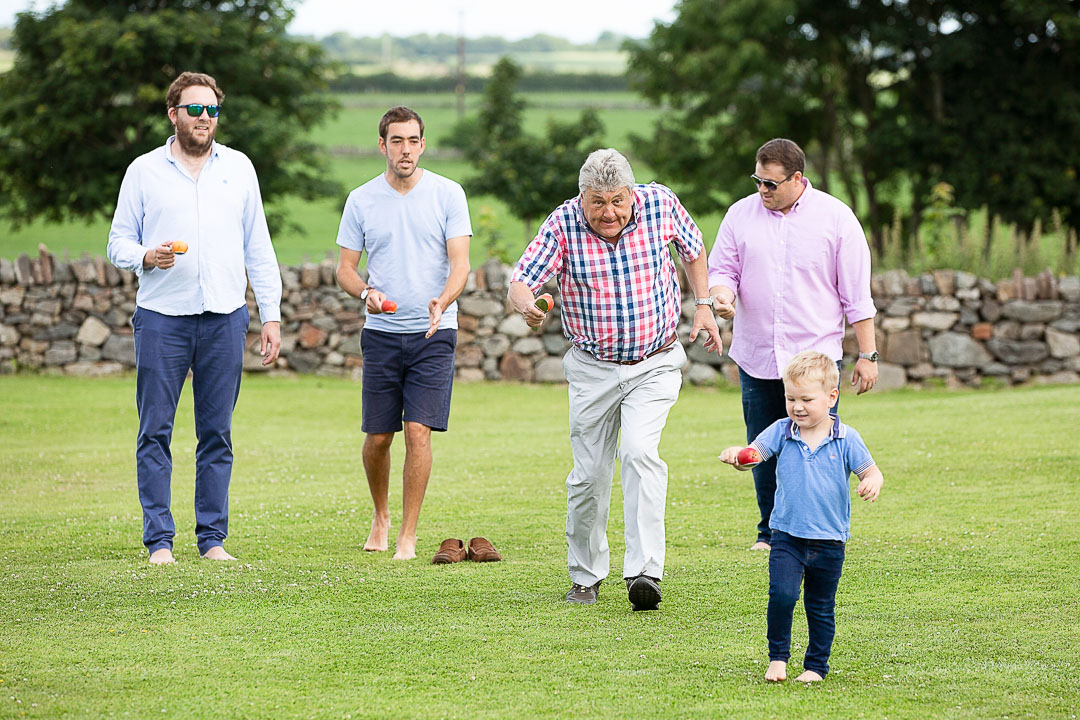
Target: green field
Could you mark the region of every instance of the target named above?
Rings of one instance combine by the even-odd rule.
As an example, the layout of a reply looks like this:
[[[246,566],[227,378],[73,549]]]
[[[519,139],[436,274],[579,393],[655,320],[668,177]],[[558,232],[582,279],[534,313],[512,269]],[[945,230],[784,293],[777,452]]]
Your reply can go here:
[[[0,376],[0,563],[0,718],[486,718],[531,717],[749,718],[1076,718],[1079,633],[1080,499],[1078,492],[1080,387],[1028,388],[994,392],[899,392],[842,399],[843,418],[860,430],[887,478],[878,503],[853,502],[853,533],[837,603],[838,629],[830,677],[815,686],[765,684],[766,556],[748,552],[756,516],[750,476],[719,465],[715,454],[742,437],[739,394],[729,390],[685,389],[670,417],[661,448],[670,468],[664,600],[658,613],[632,613],[619,581],[623,545],[620,491],[615,489],[609,534],[615,567],[593,608],[565,605],[564,478],[570,467],[565,388],[500,384],[457,385],[450,432],[434,437],[435,468],[419,528],[421,560],[404,563],[361,551],[371,507],[360,463],[359,385],[333,379],[248,377],[236,413],[230,549],[241,561],[226,565],[199,560],[192,543],[193,427],[190,393],[184,392],[174,438],[178,565],[150,568],[140,544],[141,522],[134,477],[134,380]],[[502,564],[434,566],[426,562],[443,538],[486,535],[506,557]],[[797,608],[792,669],[797,673],[807,637]],[[392,483],[391,512],[400,517],[399,481]]]

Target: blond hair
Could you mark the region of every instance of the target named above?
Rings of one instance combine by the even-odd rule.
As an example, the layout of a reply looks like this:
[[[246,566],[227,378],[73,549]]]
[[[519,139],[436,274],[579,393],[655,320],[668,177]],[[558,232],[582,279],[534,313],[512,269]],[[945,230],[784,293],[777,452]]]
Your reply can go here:
[[[784,370],[783,377],[784,384],[794,384],[799,381],[805,379],[820,381],[823,387],[827,391],[837,387],[839,383],[839,373],[836,362],[826,355],[817,351],[804,351],[794,356]]]

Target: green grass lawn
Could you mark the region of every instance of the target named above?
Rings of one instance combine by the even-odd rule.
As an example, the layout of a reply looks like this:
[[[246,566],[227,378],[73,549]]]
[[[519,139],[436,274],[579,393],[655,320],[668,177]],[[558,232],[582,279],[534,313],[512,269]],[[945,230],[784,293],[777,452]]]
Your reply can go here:
[[[174,438],[178,565],[150,568],[140,543],[141,519],[134,479],[134,378],[88,380],[34,376],[0,378],[0,717],[287,718],[723,717],[750,718],[1068,718],[1077,716],[1080,633],[1080,495],[1077,491],[1080,387],[1031,388],[994,392],[900,392],[841,400],[845,419],[861,431],[887,479],[878,503],[853,502],[853,535],[838,598],[838,630],[829,679],[816,686],[764,683],[767,557],[749,552],[756,512],[750,476],[721,466],[715,455],[742,438],[739,396],[731,390],[685,389],[670,417],[661,448],[670,468],[664,600],[658,613],[632,613],[620,581],[623,521],[616,487],[609,530],[614,567],[595,607],[566,606],[564,478],[570,467],[565,388],[492,384],[456,386],[450,432],[434,438],[435,466],[420,526],[419,560],[405,563],[362,551],[371,509],[360,460],[359,385],[333,379],[247,378],[235,417],[230,549],[240,563],[200,562],[193,544],[193,426],[190,393],[183,396]],[[427,562],[444,537],[487,536],[506,557],[503,563],[432,566]],[[791,676],[798,674],[807,634],[799,608]],[[390,492],[395,525],[401,513],[399,479]],[[403,461],[398,439],[394,475]]]

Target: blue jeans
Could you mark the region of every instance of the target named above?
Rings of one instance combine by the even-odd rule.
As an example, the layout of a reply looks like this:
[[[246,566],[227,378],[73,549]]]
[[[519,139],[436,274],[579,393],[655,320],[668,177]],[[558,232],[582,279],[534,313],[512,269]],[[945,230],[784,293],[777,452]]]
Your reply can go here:
[[[249,316],[246,305],[229,314],[203,313],[199,315],[169,316],[138,307],[132,319],[137,369],[137,404],[139,419],[136,456],[139,495],[143,511],[143,541],[150,553],[163,548],[172,548],[175,526],[170,510],[172,461],[170,444],[178,400],[189,370],[192,370],[195,425],[197,440],[194,503],[199,554],[224,543],[228,525],[228,494],[232,464],[231,421],[241,382],[244,349]]]
[[[794,607],[799,597],[801,584],[804,591],[804,605],[808,626],[808,642],[803,669],[813,671],[824,677],[829,671],[828,661],[835,632],[835,598],[845,554],[845,544],[838,540],[811,540],[795,537],[774,528],[769,559],[769,596],[767,614],[767,635],[770,661],[788,661],[790,656],[790,644]]]
[[[751,443],[758,435],[776,421],[787,417],[783,381],[779,379],[759,379],[748,374],[740,368],[739,372],[743,411],[746,428],[747,444]],[[752,469],[760,517],[757,529],[757,540],[768,543],[770,539],[769,522],[773,508],[776,489],[776,456],[759,464]],[[834,416],[838,413],[839,399],[830,411]]]

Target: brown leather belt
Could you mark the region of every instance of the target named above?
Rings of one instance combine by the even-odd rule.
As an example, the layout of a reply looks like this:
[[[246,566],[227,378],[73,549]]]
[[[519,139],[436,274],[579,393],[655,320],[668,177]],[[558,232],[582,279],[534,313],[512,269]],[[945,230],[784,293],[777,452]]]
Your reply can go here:
[[[669,349],[677,340],[677,333],[674,333],[661,347],[639,359],[628,361],[611,361],[621,365],[635,365],[643,361],[661,353]]]

